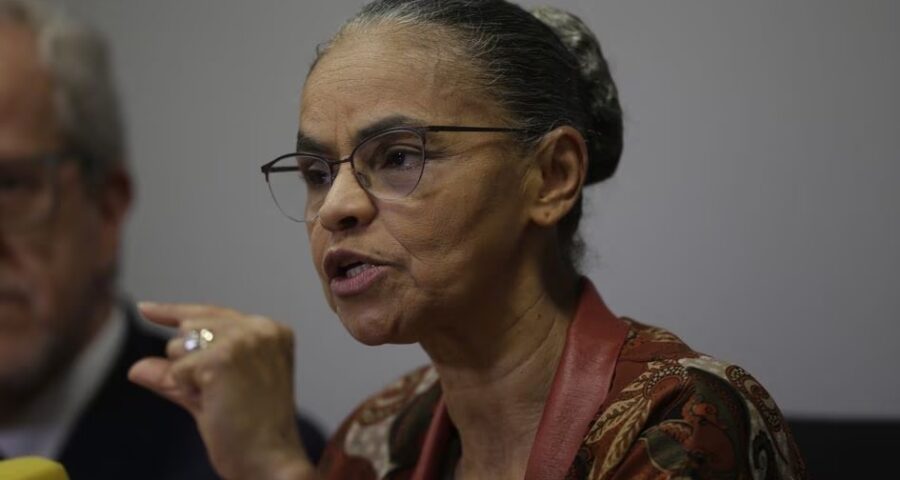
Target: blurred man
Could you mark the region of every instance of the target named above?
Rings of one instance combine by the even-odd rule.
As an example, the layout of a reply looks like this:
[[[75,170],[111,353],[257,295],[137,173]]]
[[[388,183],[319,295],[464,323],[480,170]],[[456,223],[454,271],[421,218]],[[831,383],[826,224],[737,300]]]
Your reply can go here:
[[[123,131],[104,44],[98,35],[55,10],[29,0],[0,0],[0,457],[39,455],[61,460],[73,479],[215,479],[190,415],[127,381],[126,370],[140,357],[163,354],[165,342],[141,330],[134,314],[115,300],[115,280],[125,218],[132,199],[131,181],[125,159]],[[313,453],[321,447],[321,437],[301,423],[304,439]]]

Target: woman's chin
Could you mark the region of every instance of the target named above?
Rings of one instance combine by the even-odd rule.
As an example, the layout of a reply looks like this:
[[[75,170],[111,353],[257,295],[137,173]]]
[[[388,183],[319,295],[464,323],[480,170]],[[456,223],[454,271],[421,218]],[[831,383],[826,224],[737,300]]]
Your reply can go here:
[[[350,314],[342,311],[339,315],[344,326],[354,339],[367,346],[374,346],[388,344],[403,344],[414,343],[415,339],[403,333],[400,319],[392,316],[370,312],[366,314]]]
[[[400,335],[395,331],[378,328],[371,328],[366,326],[361,328],[353,327],[347,327],[348,331],[354,339],[363,344],[369,346],[376,346],[388,344],[406,344],[415,343],[415,339],[410,338]]]
[[[351,335],[355,340],[364,345],[369,346],[378,346],[395,343],[390,341],[390,337],[386,336],[369,335],[365,334],[361,334],[351,331]]]

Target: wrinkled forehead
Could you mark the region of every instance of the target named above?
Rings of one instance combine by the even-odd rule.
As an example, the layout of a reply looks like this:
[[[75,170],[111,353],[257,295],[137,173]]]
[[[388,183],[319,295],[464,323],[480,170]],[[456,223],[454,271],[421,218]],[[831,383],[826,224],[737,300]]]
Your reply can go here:
[[[49,79],[47,73],[39,61],[37,40],[33,32],[27,27],[12,23],[6,20],[0,19],[0,87],[3,93],[13,96],[11,92],[20,90],[32,83],[47,83]]]
[[[422,124],[482,124],[498,114],[498,108],[478,84],[476,67],[459,54],[458,48],[444,47],[435,38],[423,39],[423,29],[400,29],[384,27],[374,27],[344,33],[332,44],[310,73],[303,89],[300,116],[300,132],[302,136],[316,138],[337,148],[344,148],[361,130],[386,118],[404,117]]]
[[[57,128],[52,93],[53,85],[51,75],[39,61],[37,46],[34,34],[28,28],[0,20],[0,153],[4,154],[42,148],[57,141]]]

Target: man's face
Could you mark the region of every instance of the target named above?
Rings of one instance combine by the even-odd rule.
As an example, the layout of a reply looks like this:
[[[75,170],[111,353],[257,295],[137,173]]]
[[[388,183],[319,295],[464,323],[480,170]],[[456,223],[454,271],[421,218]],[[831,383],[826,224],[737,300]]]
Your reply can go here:
[[[0,21],[0,199],[42,191],[54,192],[54,207],[36,221],[10,228],[8,219],[0,219],[0,405],[31,395],[73,357],[99,327],[106,315],[108,289],[104,283],[115,267],[121,221],[128,204],[127,188],[116,193],[116,188],[105,185],[92,194],[87,190],[77,161],[67,158],[48,170],[47,181],[42,183],[36,180],[26,190],[14,179],[29,168],[37,168],[37,159],[62,152],[63,146],[54,108],[52,79],[44,66],[40,65],[34,34],[27,29]],[[6,208],[6,215],[11,219],[24,209]]]

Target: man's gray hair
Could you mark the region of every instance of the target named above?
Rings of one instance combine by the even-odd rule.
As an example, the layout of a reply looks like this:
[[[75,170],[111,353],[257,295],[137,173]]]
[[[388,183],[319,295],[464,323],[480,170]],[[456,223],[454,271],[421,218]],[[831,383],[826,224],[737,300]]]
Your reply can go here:
[[[0,23],[7,22],[25,27],[34,33],[38,46],[39,60],[49,71],[54,84],[55,110],[68,149],[79,156],[88,178],[94,181],[100,180],[116,169],[125,169],[125,136],[106,41],[98,32],[75,19],[58,7],[36,0],[0,0]]]

